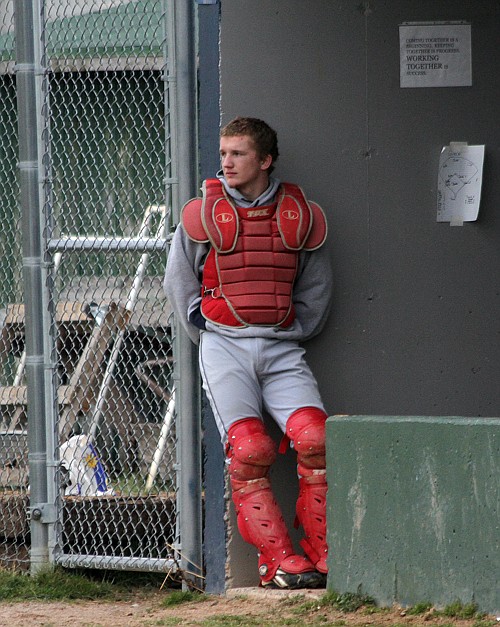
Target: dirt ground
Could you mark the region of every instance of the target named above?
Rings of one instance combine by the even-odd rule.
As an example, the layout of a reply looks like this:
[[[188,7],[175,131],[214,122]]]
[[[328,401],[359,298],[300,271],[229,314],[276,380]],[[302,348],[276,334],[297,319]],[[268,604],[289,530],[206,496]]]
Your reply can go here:
[[[203,602],[190,602],[170,607],[160,606],[166,595],[161,591],[135,596],[129,600],[118,602],[104,602],[100,601],[64,603],[58,602],[46,602],[0,603],[0,625],[11,627],[31,625],[48,627],[83,626],[129,627],[161,625],[222,625],[228,623],[232,625],[285,625],[289,624],[350,626],[413,627],[424,625],[431,627],[477,627],[477,620],[461,620],[434,616],[432,610],[423,615],[409,616],[400,608],[372,612],[367,608],[363,608],[354,613],[344,613],[312,603],[307,612],[300,615],[300,620],[295,610],[298,600],[301,604],[316,601],[326,592],[309,590],[292,592],[278,591],[266,591],[248,588],[232,590],[225,596],[208,596]],[[499,624],[497,617],[489,616],[480,621],[483,627]],[[230,616],[236,617],[231,622]]]

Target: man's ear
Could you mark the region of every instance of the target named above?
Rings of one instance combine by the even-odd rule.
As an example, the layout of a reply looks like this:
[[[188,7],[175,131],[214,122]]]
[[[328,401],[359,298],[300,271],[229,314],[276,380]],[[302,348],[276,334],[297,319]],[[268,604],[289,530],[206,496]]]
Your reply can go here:
[[[267,155],[266,157],[261,160],[261,170],[267,170],[272,164],[272,157],[271,155]]]

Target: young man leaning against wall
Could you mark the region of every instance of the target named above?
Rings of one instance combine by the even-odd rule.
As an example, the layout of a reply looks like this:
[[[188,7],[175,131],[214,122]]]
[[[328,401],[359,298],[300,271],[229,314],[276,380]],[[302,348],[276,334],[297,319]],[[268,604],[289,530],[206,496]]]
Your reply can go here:
[[[306,588],[325,587],[327,574],[325,433],[326,414],[315,379],[298,344],[321,332],[329,311],[331,292],[331,270],[324,244],[328,232],[322,208],[307,199],[299,186],[282,182],[272,174],[279,154],[276,132],[261,119],[237,117],[220,132],[221,171],[203,183],[203,197],[190,200],[182,209],[181,221],[174,234],[166,268],[164,289],[176,314],[193,341],[199,344],[199,362],[202,379],[226,452],[238,527],[243,539],[256,547],[261,586],[272,588]],[[270,485],[269,470],[276,457],[275,444],[266,431],[265,420],[269,415],[278,425],[295,452],[300,483],[295,512],[306,536],[300,543],[305,555],[297,555]]]

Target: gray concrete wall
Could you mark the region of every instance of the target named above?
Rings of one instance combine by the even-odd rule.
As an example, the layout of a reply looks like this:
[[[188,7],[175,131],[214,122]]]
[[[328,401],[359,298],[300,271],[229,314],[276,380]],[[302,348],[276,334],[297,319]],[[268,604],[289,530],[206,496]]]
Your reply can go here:
[[[328,587],[340,593],[362,590],[383,606],[398,604],[409,606],[425,601],[441,609],[459,600],[464,604],[476,603],[479,611],[497,614],[500,609],[500,519],[498,513],[500,501],[499,485],[500,467],[500,420],[491,418],[349,416],[330,418],[327,423],[328,479],[328,535],[330,567]]]
[[[390,1],[273,0],[221,0],[221,103],[222,123],[239,114],[265,118],[279,133],[281,154],[276,175],[301,184],[311,199],[323,205],[330,225],[329,246],[335,278],[334,310],[321,337],[308,343],[308,355],[330,414],[495,416],[500,405],[500,202],[500,127],[498,123],[500,6],[496,0]],[[405,89],[399,87],[399,23],[430,20],[466,20],[472,23],[473,87]],[[436,222],[436,195],[439,154],[451,140],[486,145],[482,203],[478,221],[459,228]],[[293,462],[275,473],[288,482]]]

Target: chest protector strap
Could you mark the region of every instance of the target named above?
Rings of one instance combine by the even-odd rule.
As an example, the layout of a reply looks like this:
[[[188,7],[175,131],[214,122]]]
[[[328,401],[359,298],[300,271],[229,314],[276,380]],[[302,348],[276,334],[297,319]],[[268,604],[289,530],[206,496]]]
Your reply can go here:
[[[227,195],[221,182],[217,179],[208,179],[202,184],[203,197],[190,200],[182,209],[181,221],[189,237],[196,242],[203,243],[209,242],[218,253],[228,253],[234,250],[238,239],[240,218],[237,209]],[[284,246],[293,251],[317,249],[325,242],[327,230],[325,217],[320,207],[314,203],[308,203],[300,186],[288,183],[281,183],[278,193],[276,217],[279,232]]]

